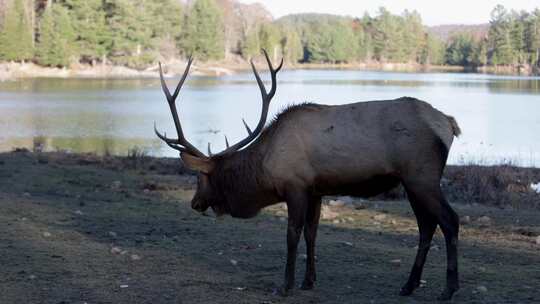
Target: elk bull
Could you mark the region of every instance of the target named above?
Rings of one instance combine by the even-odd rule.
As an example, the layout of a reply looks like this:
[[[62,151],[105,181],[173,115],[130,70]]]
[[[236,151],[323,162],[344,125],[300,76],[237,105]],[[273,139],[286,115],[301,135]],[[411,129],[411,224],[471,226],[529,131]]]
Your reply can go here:
[[[170,139],[156,131],[157,136],[179,152],[185,166],[198,172],[198,187],[191,204],[193,209],[202,212],[211,207],[216,214],[229,214],[234,217],[247,218],[255,216],[262,208],[282,201],[286,201],[288,207],[287,258],[284,284],[281,291],[284,295],[293,288],[298,244],[303,229],[307,250],[307,262],[305,276],[301,288],[312,289],[316,279],[314,249],[321,208],[321,197],[325,195],[348,195],[369,197],[391,189],[401,183],[404,187],[417,220],[420,236],[416,259],[408,280],[400,290],[400,295],[410,295],[419,285],[424,264],[435,229],[439,225],[445,237],[447,252],[447,286],[439,298],[447,301],[459,287],[457,253],[459,218],[447,202],[440,188],[440,181],[454,136],[461,133],[455,120],[422,101],[407,97],[386,101],[372,101],[335,106],[306,104],[291,107],[280,114],[268,127],[264,128],[271,100],[276,91],[276,75],[282,67],[283,61],[274,69],[265,51],[273,85],[268,93],[253,63],[252,68],[262,95],[262,110],[260,120],[253,131],[244,123],[249,136],[230,147],[226,137],[227,149],[219,153],[207,156],[187,141],[183,133],[175,104],[175,100],[186,78],[192,62],[191,57],[179,83],[172,96],[165,83],[160,66],[161,85],[168,101],[178,135],[178,139]]]

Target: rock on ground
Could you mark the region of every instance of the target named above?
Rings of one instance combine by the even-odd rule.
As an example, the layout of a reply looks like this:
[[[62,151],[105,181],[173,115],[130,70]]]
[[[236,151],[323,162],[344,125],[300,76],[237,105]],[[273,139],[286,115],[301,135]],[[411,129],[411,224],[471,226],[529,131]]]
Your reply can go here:
[[[323,205],[321,209],[321,218],[324,220],[332,220],[337,218],[339,214],[337,212],[330,210],[332,209],[328,206]]]

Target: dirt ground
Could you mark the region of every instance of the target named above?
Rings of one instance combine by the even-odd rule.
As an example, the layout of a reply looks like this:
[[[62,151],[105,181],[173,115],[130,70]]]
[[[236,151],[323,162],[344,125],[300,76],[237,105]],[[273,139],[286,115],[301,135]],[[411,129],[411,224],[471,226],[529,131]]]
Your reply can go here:
[[[347,205],[324,207],[337,217],[321,221],[317,245],[318,280],[313,291],[294,290],[294,294],[286,299],[272,293],[282,283],[285,258],[286,211],[279,205],[265,210],[253,220],[238,220],[227,217],[220,219],[201,216],[190,209],[189,201],[193,193],[194,177],[177,173],[179,164],[175,160],[135,159],[100,161],[98,157],[20,152],[0,154],[0,303],[301,303],[433,303],[444,285],[446,259],[442,235],[438,231],[425,267],[424,286],[409,297],[398,297],[398,290],[406,280],[416,252],[417,236],[416,222],[407,202],[377,202],[356,200]],[[453,205],[462,218],[459,260],[461,287],[453,301],[457,303],[540,303],[540,244],[535,244],[540,231],[540,211],[492,208],[474,204],[457,203]],[[297,282],[301,282],[304,271],[303,255],[297,263]],[[303,243],[299,252],[304,253]]]

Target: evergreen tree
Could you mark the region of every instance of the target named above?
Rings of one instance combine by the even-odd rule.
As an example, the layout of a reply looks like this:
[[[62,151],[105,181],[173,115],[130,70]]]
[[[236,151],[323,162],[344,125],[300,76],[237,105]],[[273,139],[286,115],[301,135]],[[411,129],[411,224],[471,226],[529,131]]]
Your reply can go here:
[[[483,39],[477,43],[473,51],[473,64],[476,66],[483,66],[487,65],[488,61],[488,49],[487,45],[488,43],[486,39]]]
[[[20,61],[32,59],[34,51],[33,32],[32,23],[28,18],[29,15],[26,11],[26,7],[23,0],[13,0],[11,4],[8,6],[1,32],[0,33],[0,60],[7,60]]]
[[[277,56],[279,51],[280,45],[280,34],[277,28],[273,24],[269,23],[265,23],[260,26],[259,33],[259,40],[261,48],[265,49],[268,53],[271,58],[275,61],[277,61]]]
[[[89,62],[93,63],[97,60],[106,61],[106,57],[111,48],[111,33],[106,23],[105,14],[104,1],[100,0],[63,0],[64,5],[68,8],[72,26],[76,31],[75,45],[74,50],[83,62]]]
[[[397,16],[392,15],[389,11],[382,7],[379,10],[379,15],[374,21],[375,30],[373,39],[374,41],[374,47],[375,59],[382,61],[403,62],[406,60],[406,55],[404,47],[405,41],[404,43],[405,38],[403,34],[404,26],[403,20]]]
[[[215,59],[223,59],[225,52],[225,45],[223,23],[223,18],[219,9],[213,0],[195,0],[186,17],[182,42],[183,51],[187,54],[193,54],[202,60]]]
[[[516,63],[524,63],[525,59],[525,24],[524,20],[526,19],[526,13],[518,14],[514,11],[511,16],[510,25],[510,36],[512,49],[514,57],[513,62]]]
[[[403,23],[403,30],[401,31],[403,46],[397,46],[403,48],[403,57],[401,61],[407,61],[418,62],[422,54],[422,48],[426,43],[425,39],[426,39],[422,22],[420,15],[415,11],[411,12],[405,11],[401,20]]]
[[[336,21],[334,22],[325,22],[321,24],[313,25],[309,34],[306,38],[306,50],[307,60],[311,62],[329,62],[333,63],[340,62],[347,62],[353,60],[356,56],[358,48],[358,44],[354,43],[350,43],[355,41],[355,36],[351,26],[341,21]]]
[[[250,31],[245,35],[241,49],[242,53],[242,56],[246,59],[248,59],[254,56],[260,52],[261,46],[259,38],[259,29],[255,29]]]
[[[468,66],[472,64],[473,60],[474,41],[471,35],[467,33],[459,33],[454,35],[450,43],[447,48],[446,53],[446,63],[450,65],[455,65]]]
[[[312,62],[327,62],[331,61],[330,57],[328,52],[332,45],[332,40],[330,26],[325,23],[317,26],[312,25],[312,27],[306,36],[306,57],[307,61]]]
[[[70,59],[73,53],[72,48],[75,37],[74,31],[71,25],[67,9],[59,4],[53,3],[48,5],[41,18],[40,25],[39,39],[36,50],[36,58],[39,64],[50,66],[65,66],[69,65]]]
[[[441,65],[445,63],[445,47],[444,42],[428,34],[425,34],[426,37],[423,39],[424,43],[421,47],[420,54],[418,58],[418,63],[425,64]]]
[[[372,52],[372,44],[371,37],[367,31],[367,27],[362,21],[357,19],[357,20],[353,21],[353,30],[355,37],[354,41],[358,42],[357,43],[355,59],[361,61],[365,61],[370,59]]]
[[[150,16],[149,26],[151,30],[151,43],[156,50],[162,55],[169,57],[173,57],[179,54],[179,49],[181,45],[181,39],[183,19],[183,8],[180,2],[175,0],[153,0],[155,1],[146,2],[147,12]]]
[[[331,56],[331,60],[335,62],[348,62],[352,61],[357,57],[358,49],[358,45],[359,44],[355,43],[356,39],[350,22],[339,22],[333,26],[332,29],[333,44],[330,50]]]
[[[532,65],[540,66],[540,9],[536,9],[527,19],[526,24],[525,36],[527,52],[529,53],[529,63]]]
[[[137,68],[145,65],[153,61],[153,56],[146,50],[151,47],[150,40],[152,33],[150,16],[145,13],[147,8],[144,0],[106,0],[107,22],[111,32],[112,42],[110,48],[110,54],[111,60],[115,63]]]
[[[387,44],[390,38],[388,35],[393,33],[388,28],[391,22],[391,17],[390,12],[383,7],[379,8],[379,16],[373,20],[372,25],[373,33],[372,31],[373,43],[374,59],[380,61],[384,61],[388,57],[387,50]]]
[[[490,28],[489,31],[490,46],[492,50],[491,62],[493,65],[508,64],[513,64],[513,53],[510,35],[510,24],[507,10],[501,5],[497,5],[491,14]]]
[[[283,51],[283,56],[285,61],[289,62],[296,63],[304,59],[304,53],[303,46],[301,41],[300,36],[294,29],[285,29],[284,32],[283,37],[281,40],[281,47]]]

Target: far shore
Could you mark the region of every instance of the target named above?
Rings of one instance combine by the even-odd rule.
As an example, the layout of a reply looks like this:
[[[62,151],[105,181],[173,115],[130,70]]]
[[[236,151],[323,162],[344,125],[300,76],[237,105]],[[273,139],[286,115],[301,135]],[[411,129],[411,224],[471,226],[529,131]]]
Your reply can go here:
[[[21,63],[9,62],[0,63],[0,81],[6,81],[18,79],[37,78],[108,78],[112,79],[127,78],[153,78],[158,76],[158,65],[154,65],[141,70],[123,66],[107,65],[98,64],[93,66],[80,64],[74,65],[69,68],[43,67],[30,62]],[[332,70],[361,70],[407,72],[473,72],[495,74],[528,76],[537,75],[539,71],[534,71],[529,67],[515,67],[511,66],[499,67],[493,67],[487,66],[478,68],[458,66],[436,65],[424,65],[412,63],[388,63],[370,62],[368,63],[346,63],[340,64],[318,63],[286,64],[286,69],[293,70],[309,69]],[[247,61],[233,60],[235,61],[222,61],[194,63],[191,70],[191,74],[197,76],[224,76],[249,71],[251,67]],[[179,60],[171,60],[163,64],[165,75],[171,77],[179,75],[183,72],[185,61]],[[257,63],[261,70],[266,67],[262,61]]]

